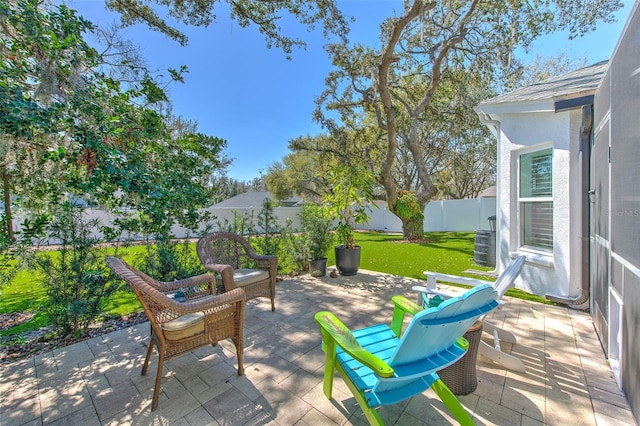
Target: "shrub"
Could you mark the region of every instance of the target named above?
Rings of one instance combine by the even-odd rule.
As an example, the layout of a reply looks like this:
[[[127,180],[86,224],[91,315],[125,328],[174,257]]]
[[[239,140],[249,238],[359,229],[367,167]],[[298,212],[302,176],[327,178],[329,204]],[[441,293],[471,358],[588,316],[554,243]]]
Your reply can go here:
[[[277,236],[279,240],[278,249],[276,255],[278,259],[278,271],[284,273],[290,273],[296,271],[301,271],[306,268],[307,258],[304,237],[292,227],[292,221],[288,219],[285,227],[282,228]]]
[[[83,209],[68,202],[59,206],[54,213],[53,220],[47,228],[49,238],[60,240],[60,250],[55,256],[45,251],[38,252],[34,259],[36,267],[43,273],[42,285],[46,290],[47,299],[44,306],[50,320],[58,333],[62,335],[75,334],[83,334],[91,323],[102,311],[102,302],[117,288],[117,284],[110,280],[104,261],[104,254],[98,246],[99,240],[91,235],[91,231],[98,225],[96,220],[87,221],[83,216]]]
[[[278,219],[275,215],[273,202],[269,198],[265,198],[263,202],[262,207],[257,216],[257,227],[259,230],[259,234],[262,238],[257,239],[258,253],[268,255],[277,255],[281,244],[281,235],[283,230],[280,226]]]
[[[305,254],[311,259],[321,259],[326,257],[328,251],[332,246],[334,242],[334,236],[332,232],[332,221],[330,216],[324,208],[313,203],[304,203],[301,211],[299,215],[303,233]]]
[[[223,221],[217,220],[215,222],[217,229],[222,232],[229,232],[244,236],[250,235],[254,233],[254,218],[252,212],[247,212],[241,213],[235,210],[233,212],[233,220],[229,221],[227,218],[223,218]]]
[[[157,235],[153,244],[150,243],[146,245],[146,249],[140,261],[139,268],[148,275],[160,281],[171,281],[175,279],[180,279],[203,273],[204,269],[201,264],[194,249],[193,245],[189,243],[189,239],[185,238],[181,240],[175,239],[173,235],[168,232],[164,232],[160,235]]]

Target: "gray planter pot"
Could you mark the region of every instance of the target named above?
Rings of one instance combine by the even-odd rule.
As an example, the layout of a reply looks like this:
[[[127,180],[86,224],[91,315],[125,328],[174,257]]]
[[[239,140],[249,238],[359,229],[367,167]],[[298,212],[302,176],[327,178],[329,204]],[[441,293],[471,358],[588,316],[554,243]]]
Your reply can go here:
[[[309,271],[312,277],[324,277],[326,274],[327,258],[323,258],[321,259],[311,259],[308,261],[309,265]]]
[[[357,246],[353,248],[345,248],[343,245],[335,247],[336,266],[340,274],[344,276],[349,276],[354,275],[358,272],[360,261],[361,246]]]

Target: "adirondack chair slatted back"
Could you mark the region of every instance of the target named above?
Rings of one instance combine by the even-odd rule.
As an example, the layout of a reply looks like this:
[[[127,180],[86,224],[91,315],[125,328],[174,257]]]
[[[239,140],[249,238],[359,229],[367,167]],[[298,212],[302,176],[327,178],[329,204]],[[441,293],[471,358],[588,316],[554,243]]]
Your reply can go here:
[[[498,299],[501,299],[507,291],[510,288],[514,285],[516,279],[520,273],[525,261],[526,257],[521,255],[515,258],[513,262],[506,268],[493,285],[498,293]]]
[[[402,336],[396,351],[389,360],[389,365],[395,368],[400,365],[413,363],[425,359],[430,358],[454,346],[458,338],[463,335],[470,326],[476,321],[478,317],[494,309],[498,305],[496,291],[491,285],[482,285],[476,287],[459,297],[446,300],[437,307],[430,308],[416,314]]]
[[[351,332],[332,312],[321,311],[314,316],[320,326],[323,337],[323,348],[326,354],[323,392],[331,400],[335,368],[345,381],[371,425],[382,425],[383,421],[375,407],[398,403],[432,388],[457,421],[464,425],[472,425],[473,421],[465,409],[438,375],[438,371],[454,363],[465,355],[468,345],[462,337],[469,327],[480,317],[498,306],[497,293],[490,284],[481,284],[459,296],[450,299],[435,307],[423,310],[403,296],[396,296],[392,299],[395,305],[392,325],[377,324]],[[399,331],[394,324],[398,317],[398,312],[405,312],[414,315],[404,333],[398,338]]]

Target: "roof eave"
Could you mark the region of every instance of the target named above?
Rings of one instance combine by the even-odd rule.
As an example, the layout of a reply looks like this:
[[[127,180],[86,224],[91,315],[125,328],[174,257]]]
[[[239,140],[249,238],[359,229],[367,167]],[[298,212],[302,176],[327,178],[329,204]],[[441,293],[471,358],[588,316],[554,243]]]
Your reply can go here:
[[[550,98],[516,101],[494,102],[483,101],[475,108],[476,112],[487,114],[508,114],[531,113],[552,112],[556,112],[556,102],[571,99],[583,97],[595,94],[596,89],[588,89]]]

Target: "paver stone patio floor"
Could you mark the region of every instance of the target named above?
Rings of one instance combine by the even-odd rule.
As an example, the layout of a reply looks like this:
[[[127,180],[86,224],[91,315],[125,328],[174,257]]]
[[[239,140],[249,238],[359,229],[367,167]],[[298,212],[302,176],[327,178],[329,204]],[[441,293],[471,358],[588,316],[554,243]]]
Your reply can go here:
[[[0,425],[326,425],[367,425],[366,420],[341,378],[335,377],[333,400],[327,400],[322,391],[324,358],[319,329],[313,318],[318,310],[332,310],[351,330],[381,322],[390,323],[392,308],[391,295],[402,294],[415,299],[411,287],[417,280],[361,270],[356,276],[332,278],[303,276],[277,283],[276,312],[272,312],[267,299],[250,300],[247,304],[245,324],[244,376],[237,376],[235,350],[232,342],[224,341],[214,347],[203,348],[165,363],[158,410],[152,413],[150,407],[158,355],[153,354],[147,377],[140,376],[148,342],[149,326],[147,322],[0,367]],[[509,303],[489,316],[495,322],[504,324],[519,337],[517,345],[502,343],[502,349],[521,357],[527,368],[526,373],[513,372],[478,356],[478,387],[472,394],[458,397],[478,425],[635,425],[626,397],[618,388],[588,313],[508,298]],[[447,425],[456,423],[430,389],[406,402],[379,409],[386,425]]]

